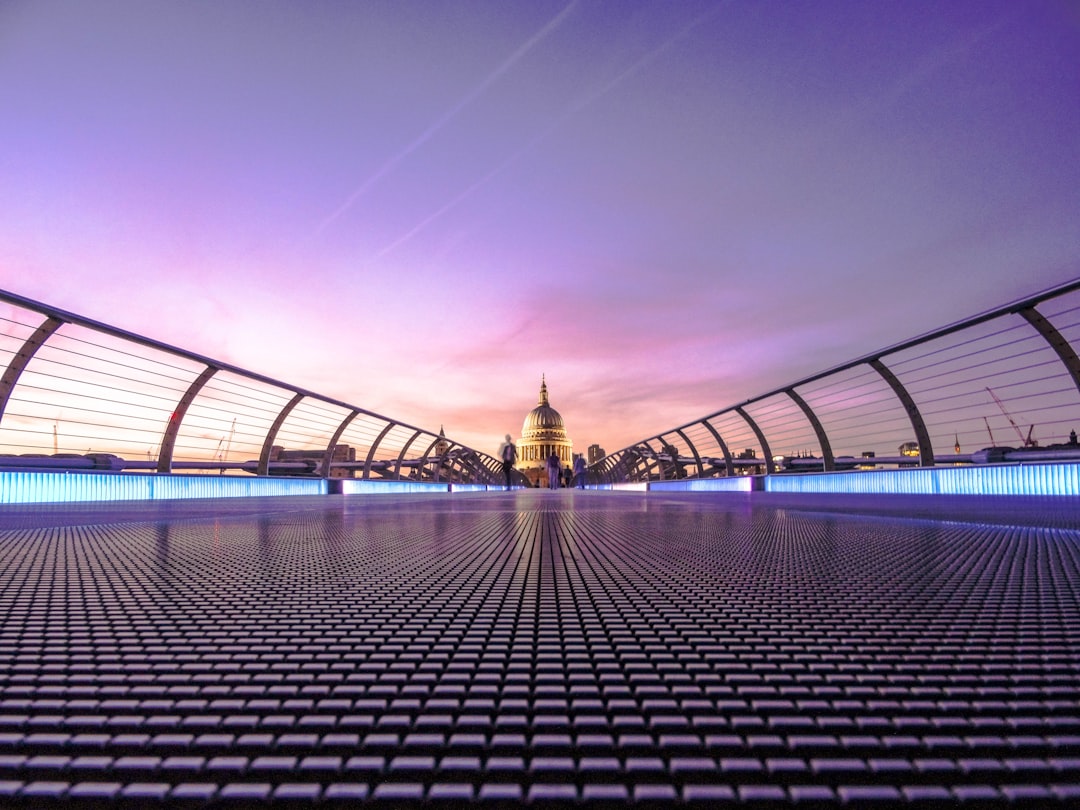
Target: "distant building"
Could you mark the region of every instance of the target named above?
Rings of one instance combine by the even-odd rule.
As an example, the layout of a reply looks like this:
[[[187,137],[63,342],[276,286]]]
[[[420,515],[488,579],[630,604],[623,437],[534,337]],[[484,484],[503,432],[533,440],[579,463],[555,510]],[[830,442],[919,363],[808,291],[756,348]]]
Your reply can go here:
[[[269,458],[269,462],[291,462],[295,464],[303,463],[307,467],[290,470],[279,471],[279,474],[317,474],[325,456],[324,451],[307,449],[303,450],[288,450],[278,445],[272,445]],[[331,458],[330,478],[354,478],[354,468],[338,467],[333,466],[334,462],[352,463],[356,461],[356,449],[350,445],[342,444],[335,444]]]
[[[660,467],[662,471],[662,477],[665,479],[680,479],[686,477],[685,466],[681,463],[678,448],[669,443],[664,443],[661,448],[661,453],[666,457],[666,461],[661,459]]]
[[[764,459],[760,464],[740,464],[738,468],[738,474],[743,475],[761,475],[765,473]],[[735,456],[736,459],[743,462],[757,460],[756,451],[754,448],[746,448]]]
[[[436,457],[441,457],[446,455],[450,447],[450,442],[446,439],[443,426],[440,426],[440,430],[437,439],[436,443],[431,454]]]
[[[553,451],[559,456],[561,468],[572,464],[573,459],[572,442],[568,437],[563,418],[550,404],[546,381],[542,378],[538,404],[525,418],[518,447],[518,460],[516,466],[529,480],[532,485],[547,486],[546,460]]]
[[[899,466],[916,466],[920,457],[920,448],[917,442],[909,441],[900,445],[898,449],[900,456],[905,459],[909,458],[913,461],[901,461]]]
[[[595,464],[606,455],[605,451],[597,444],[593,444],[588,447],[587,454],[587,462],[590,466]]]

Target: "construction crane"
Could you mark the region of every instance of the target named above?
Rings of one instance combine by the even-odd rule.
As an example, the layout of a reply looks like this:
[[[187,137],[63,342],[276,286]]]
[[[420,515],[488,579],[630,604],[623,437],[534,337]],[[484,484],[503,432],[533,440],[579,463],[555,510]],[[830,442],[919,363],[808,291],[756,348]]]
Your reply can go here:
[[[218,461],[227,461],[236,428],[236,417],[232,421],[230,429],[227,435],[221,438],[215,451],[215,455]]]
[[[990,387],[986,387],[986,390],[990,395],[1017,434],[1023,447],[1038,447],[1038,442],[1032,438],[1033,424],[1029,426],[1026,438],[1021,429],[1015,422],[1004,406],[1002,402]],[[989,431],[989,425],[987,421],[987,426]]]

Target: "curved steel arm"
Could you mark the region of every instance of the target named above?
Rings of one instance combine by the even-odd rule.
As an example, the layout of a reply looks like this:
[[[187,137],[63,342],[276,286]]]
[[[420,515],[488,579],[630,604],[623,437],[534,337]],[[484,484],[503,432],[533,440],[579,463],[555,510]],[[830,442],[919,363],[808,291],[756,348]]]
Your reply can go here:
[[[37,351],[56,331],[65,322],[57,318],[48,317],[22,345],[12,358],[0,379],[0,421],[2,421],[4,412],[17,381]]]
[[[501,463],[492,458],[466,448],[465,458],[474,472],[474,480],[479,483],[486,483],[493,484],[498,482],[498,477],[501,473]],[[496,467],[489,467],[487,463],[488,459],[494,465],[499,465]]]
[[[920,466],[934,466],[934,455],[926,425],[913,399],[899,380],[884,364],[878,357],[867,362],[886,381],[903,406],[908,416],[919,446],[920,460]]]
[[[605,474],[609,483],[615,483],[619,480],[630,478],[632,469],[636,469],[641,463],[640,455],[633,446],[608,457],[604,462],[608,465]]]
[[[370,479],[370,474],[371,468],[375,454],[380,443],[391,429],[395,426],[395,422],[389,421],[384,427],[373,442],[370,447],[366,458],[362,476],[365,480]]]
[[[401,450],[397,459],[394,476],[395,479],[400,479],[401,466],[412,443],[423,434],[423,430],[417,430],[404,445]]]
[[[171,472],[175,444],[181,425],[192,402],[206,384],[218,370],[213,367],[206,367],[189,386],[175,408],[166,426],[160,446],[156,472],[161,473],[167,473]]]
[[[1018,314],[1025,318],[1047,341],[1065,365],[1074,384],[1080,389],[1080,363],[1075,352],[1064,338],[1035,308],[1045,302],[1080,291],[1080,278],[1066,283],[1013,303],[980,314],[835,366],[801,379],[782,389],[775,390],[742,402],[740,406],[729,406],[679,427],[690,427],[697,424],[709,424],[707,420],[733,412],[738,407],[749,405],[788,390],[793,390],[869,364],[887,381],[904,406],[912,422],[920,448],[920,464],[933,464],[933,455],[925,425],[912,400],[893,374],[882,364],[881,359],[988,322],[1006,315]],[[609,455],[615,457],[632,449],[631,445]]]
[[[727,477],[733,477],[735,474],[734,466],[731,454],[727,445],[718,432],[706,419],[701,422],[714,438],[721,450],[725,459],[726,473]]]
[[[354,409],[339,425],[335,432],[329,441],[321,464],[319,473],[321,477],[326,478],[330,475],[332,461],[334,451],[340,439],[344,432],[351,423],[360,413],[359,409]]]
[[[485,478],[478,472],[483,469],[479,458],[460,445],[455,445],[461,452],[448,451],[452,471],[457,471],[459,481],[469,483],[481,481]]]
[[[835,461],[830,442],[822,424],[814,412],[801,396],[793,388],[789,388],[784,391],[803,412],[816,434],[822,454],[824,471],[833,471],[835,467]]]
[[[760,445],[765,458],[766,473],[772,475],[775,471],[775,465],[773,461],[772,453],[766,438],[764,434],[757,424],[741,406],[734,409],[746,422],[754,433]]]
[[[609,456],[602,461],[601,474],[605,482],[614,484],[616,472],[621,466],[625,466],[625,458],[628,451],[623,451],[616,455]]]
[[[1021,316],[1033,326],[1052,348],[1064,365],[1074,384],[1080,391],[1080,360],[1070,344],[1048,320],[1032,306],[1018,311]]]
[[[598,461],[590,467],[594,475],[598,479],[600,483],[612,483],[611,472],[623,454],[621,452],[618,456],[612,455],[608,455]]]
[[[696,477],[700,478],[705,476],[702,462],[699,454],[693,443],[682,429],[676,429],[675,431],[684,441],[694,457],[698,472]]]
[[[278,415],[268,432],[260,455],[257,471],[257,475],[269,475],[269,462],[273,444],[282,424],[291,412],[304,397],[304,393],[296,393],[293,397],[284,407]]]
[[[501,461],[489,455],[477,453],[478,462],[483,470],[491,476],[493,481],[496,481],[501,472]]]
[[[439,437],[437,435],[426,449],[419,459],[418,469],[418,479],[422,480],[423,476],[423,472],[429,462],[432,450],[435,448],[439,441]],[[435,458],[437,462],[432,473],[432,479],[436,482],[440,480],[441,467],[441,463],[437,463],[444,457],[440,455]]]
[[[656,458],[656,463],[661,480],[666,480],[668,471],[671,473],[671,479],[676,480],[680,477],[679,449],[662,435],[655,437],[659,444],[660,448]],[[666,467],[664,461],[658,456],[661,454],[669,456],[669,460]]]
[[[660,480],[663,480],[663,467],[659,458],[658,451],[654,449],[648,440],[639,443],[643,446],[648,449],[649,453],[648,457],[644,457],[639,454],[639,463],[643,463],[644,467],[644,477],[648,480],[654,467],[657,469]]]

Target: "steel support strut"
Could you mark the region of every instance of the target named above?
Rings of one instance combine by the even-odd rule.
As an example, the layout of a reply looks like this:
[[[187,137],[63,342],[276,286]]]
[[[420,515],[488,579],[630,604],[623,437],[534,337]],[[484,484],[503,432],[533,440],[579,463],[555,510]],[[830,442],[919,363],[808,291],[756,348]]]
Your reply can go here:
[[[170,473],[171,469],[177,436],[184,418],[192,402],[218,370],[213,367],[206,367],[189,386],[182,397],[171,415],[162,438],[158,455],[157,473]]]
[[[1059,331],[1042,315],[1033,307],[1019,310],[1019,314],[1033,326],[1052,348],[1064,365],[1074,384],[1080,391],[1080,359],[1074,349]]]
[[[397,459],[395,469],[394,478],[400,480],[401,476],[400,473],[403,462],[408,451],[413,442],[423,434],[423,430],[417,430],[404,445],[401,450]],[[418,470],[418,477],[421,473]]]
[[[49,339],[64,322],[56,318],[48,317],[23,344],[11,359],[0,380],[0,421],[2,421],[4,412],[16,384],[19,378],[40,347]]]
[[[354,409],[339,425],[329,441],[320,466],[319,473],[321,477],[326,478],[330,476],[333,454],[336,447],[343,433],[360,412],[358,409]]]
[[[711,434],[720,448],[725,460],[726,473],[727,477],[733,477],[735,474],[734,465],[730,451],[726,443],[715,428],[706,419],[701,422]]]
[[[746,421],[755,435],[760,445],[765,458],[766,473],[772,475],[775,471],[775,465],[773,459],[771,450],[764,434],[756,423],[742,407],[736,407],[734,410]]]
[[[381,442],[387,434],[397,423],[390,421],[384,427],[370,446],[365,462],[362,478],[366,480],[370,479],[370,473],[375,454]]]
[[[298,403],[306,396],[301,393],[296,393],[293,397],[283,408],[274,421],[265,438],[258,464],[257,474],[263,476],[268,475],[270,458],[273,444],[280,429],[285,420]]]
[[[816,434],[822,454],[824,471],[833,471],[835,467],[835,461],[830,442],[822,424],[814,412],[801,396],[790,388],[784,391],[803,412]]]
[[[884,364],[878,357],[868,361],[869,365],[885,380],[900,401],[908,416],[919,446],[920,460],[920,466],[928,467],[934,465],[934,455],[926,425],[913,399],[899,380]]]
[[[682,429],[676,429],[675,431],[684,441],[694,457],[697,469],[697,478],[702,478],[704,475],[703,465],[699,454],[696,448]]]

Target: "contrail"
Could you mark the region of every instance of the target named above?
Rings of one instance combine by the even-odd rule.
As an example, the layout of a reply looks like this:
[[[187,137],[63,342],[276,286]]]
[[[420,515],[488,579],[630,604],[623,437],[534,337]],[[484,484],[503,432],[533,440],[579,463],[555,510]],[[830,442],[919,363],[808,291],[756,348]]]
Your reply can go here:
[[[415,139],[385,163],[350,195],[336,210],[319,225],[318,230],[320,234],[347,211],[382,178],[391,172],[408,156],[429,140],[466,107],[482,94],[499,78],[511,68],[534,47],[542,40],[561,25],[577,5],[578,0],[572,0],[564,9],[528,40],[517,49],[489,75]]]
[[[381,258],[409,240],[518,160],[563,123],[567,118],[588,106],[636,73],[671,47],[694,28],[717,14],[721,7],[717,6],[700,15],[602,86],[570,105],[545,127],[509,156],[438,209],[426,217],[407,232],[380,250],[373,258]]]

